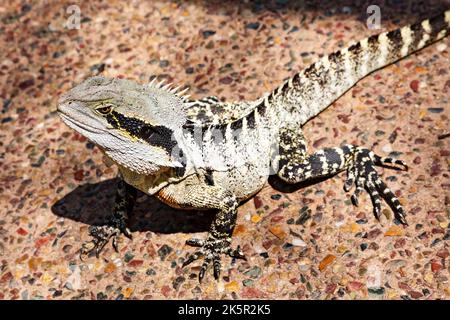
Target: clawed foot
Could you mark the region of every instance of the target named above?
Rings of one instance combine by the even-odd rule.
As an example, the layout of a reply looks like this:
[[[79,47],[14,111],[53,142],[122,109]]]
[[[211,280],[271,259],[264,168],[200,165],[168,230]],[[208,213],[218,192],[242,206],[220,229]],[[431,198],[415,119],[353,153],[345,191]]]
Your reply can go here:
[[[198,239],[191,239],[186,241],[186,244],[192,246],[196,247],[200,247],[200,249],[191,254],[183,264],[182,267],[184,267],[188,265],[201,257],[204,257],[204,261],[202,265],[201,269],[199,273],[199,281],[201,282],[209,265],[213,262],[213,273],[216,280],[219,278],[220,274],[221,267],[220,256],[224,254],[231,256],[229,257],[246,260],[246,258],[239,246],[234,250],[230,247],[231,239],[216,239],[212,237],[208,237],[206,240]]]
[[[100,253],[108,242],[111,237],[112,239],[112,245],[116,252],[118,252],[118,241],[121,234],[123,234],[130,239],[132,238],[130,231],[128,228],[119,229],[119,228],[109,225],[105,225],[101,226],[89,226],[89,234],[93,239],[84,243],[80,251],[80,258],[82,261],[84,256],[89,256],[94,252],[98,259]]]
[[[400,203],[394,194],[380,178],[375,169],[375,165],[382,166],[391,166],[395,165],[399,166],[398,169],[406,171],[409,169],[403,161],[390,158],[386,158],[378,156],[368,149],[360,148],[356,148],[353,161],[354,165],[347,170],[347,179],[344,185],[344,190],[348,192],[354,183],[356,187],[355,193],[351,196],[352,203],[356,206],[358,205],[358,198],[364,189],[368,192],[371,198],[374,209],[374,215],[379,220],[381,213],[381,199],[382,197],[392,209],[394,213],[395,218],[404,225],[407,225],[406,214]]]

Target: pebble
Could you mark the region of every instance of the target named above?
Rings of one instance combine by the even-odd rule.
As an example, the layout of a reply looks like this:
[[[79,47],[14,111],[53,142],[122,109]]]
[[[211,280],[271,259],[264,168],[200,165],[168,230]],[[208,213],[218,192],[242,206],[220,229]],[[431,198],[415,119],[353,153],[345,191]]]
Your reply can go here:
[[[243,281],[243,286],[248,287],[248,286],[252,286],[254,283],[254,281],[250,279],[246,279],[244,280]]]
[[[269,231],[275,236],[279,239],[283,240],[286,236],[286,234],[283,229],[278,225],[273,226],[269,227]]]
[[[444,108],[428,108],[428,111],[432,113],[442,113],[444,110]]]
[[[442,42],[438,44],[436,48],[438,50],[436,51],[442,52],[446,50],[447,49],[447,45],[444,43]]]
[[[370,287],[372,288],[368,288],[368,290],[369,296],[373,296],[372,297],[381,299],[384,296],[385,292],[385,288],[383,287]]]
[[[322,271],[326,269],[328,265],[329,265],[335,261],[336,258],[337,257],[331,254],[329,254],[320,262],[319,266],[319,270]]]
[[[105,63],[98,63],[100,64],[95,64],[90,67],[90,70],[93,72],[98,74],[99,73],[103,72],[105,69],[105,65],[106,67]]]
[[[217,31],[209,30],[206,30],[202,31],[202,34],[205,39],[217,33],[215,32]]]
[[[311,215],[310,211],[306,211],[306,212],[301,213],[300,217],[296,220],[295,224],[299,225],[303,225],[307,220],[311,218]]]
[[[167,60],[162,60],[159,62],[159,66],[162,68],[165,68],[169,66],[170,64],[171,63]]]
[[[186,74],[193,74],[194,72],[194,68],[193,67],[189,67],[185,69]]]
[[[258,22],[254,22],[246,24],[246,28],[249,29],[257,30],[260,27],[260,23]]]
[[[225,285],[225,289],[230,292],[238,292],[239,288],[239,286],[237,282],[235,281],[231,281],[231,282]]]
[[[174,280],[172,285],[175,290],[178,290],[183,282],[186,280],[185,277],[181,276],[179,276]]]
[[[365,224],[369,221],[368,220],[364,218],[365,219],[360,219],[355,222],[358,224]]]
[[[172,248],[165,244],[159,248],[157,252],[161,260],[164,260],[173,250]]]
[[[385,144],[382,148],[381,150],[385,153],[389,153],[392,152],[392,146],[389,144]]]
[[[258,209],[262,207],[263,205],[263,203],[260,197],[259,196],[255,196],[253,199],[254,205],[256,210],[257,209]]]
[[[275,200],[279,200],[281,198],[281,194],[273,194],[275,195],[271,195],[271,199]]]
[[[301,247],[305,247],[308,245],[301,239],[297,238],[293,238],[291,242],[292,244],[292,245]]]
[[[152,268],[150,268],[146,270],[146,275],[152,276],[157,274],[156,273],[154,269]]]
[[[115,264],[111,262],[109,263],[105,266],[104,272],[107,273],[113,273],[117,268]]]
[[[384,235],[387,236],[403,236],[404,234],[404,229],[402,227],[398,226],[392,226],[386,231]]]
[[[134,254],[131,252],[126,252],[124,257],[124,261],[127,263],[131,261],[134,258]]]

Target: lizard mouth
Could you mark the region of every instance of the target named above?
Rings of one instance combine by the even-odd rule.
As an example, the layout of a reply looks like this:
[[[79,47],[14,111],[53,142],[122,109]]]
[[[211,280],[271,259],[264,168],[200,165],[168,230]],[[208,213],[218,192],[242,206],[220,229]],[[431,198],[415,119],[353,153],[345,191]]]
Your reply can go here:
[[[59,112],[59,114],[63,121],[71,128],[79,132],[81,128],[82,131],[87,131],[93,133],[100,134],[105,131],[92,126],[91,126],[85,123],[82,123],[72,118],[61,112]]]

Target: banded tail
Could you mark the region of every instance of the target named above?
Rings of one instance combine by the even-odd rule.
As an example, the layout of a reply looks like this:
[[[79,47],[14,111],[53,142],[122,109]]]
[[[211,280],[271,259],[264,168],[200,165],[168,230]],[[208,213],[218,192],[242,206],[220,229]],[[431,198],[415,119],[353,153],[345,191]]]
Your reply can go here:
[[[333,53],[322,58],[281,85],[268,96],[268,100],[274,100],[284,107],[288,114],[298,114],[302,125],[325,109],[360,80],[372,72],[395,62],[449,35],[450,31],[450,9],[433,18],[395,30],[371,36],[354,44],[347,48]]]

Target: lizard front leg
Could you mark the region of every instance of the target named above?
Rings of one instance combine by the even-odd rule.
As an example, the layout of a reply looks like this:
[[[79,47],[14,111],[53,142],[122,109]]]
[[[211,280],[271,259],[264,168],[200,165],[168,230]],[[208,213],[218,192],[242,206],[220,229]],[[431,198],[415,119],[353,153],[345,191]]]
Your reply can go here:
[[[233,250],[231,246],[232,238],[232,234],[236,224],[238,201],[236,197],[230,192],[218,186],[210,185],[200,182],[204,180],[193,177],[194,181],[187,179],[179,183],[169,185],[160,191],[158,195],[159,199],[164,199],[167,204],[188,208],[203,209],[216,209],[217,212],[209,230],[208,236],[204,239],[190,239],[185,242],[188,245],[200,248],[190,255],[184,260],[183,267],[203,257],[204,259],[199,275],[199,281],[202,281],[209,266],[212,264],[214,277],[218,279],[220,275],[221,263],[221,255],[225,254],[233,258],[246,259],[239,247]]]
[[[115,250],[118,251],[118,240],[120,235],[122,234],[131,239],[131,234],[126,225],[128,217],[134,206],[137,194],[137,190],[123,180],[119,174],[119,179],[116,192],[115,203],[113,213],[109,218],[107,225],[89,227],[89,234],[93,240],[83,243],[80,253],[80,257],[94,253],[98,257],[103,248],[109,241],[112,237],[112,244]]]
[[[278,177],[289,183],[296,183],[311,179],[326,177],[334,175],[342,171],[347,170],[347,177],[344,187],[345,191],[349,191],[354,183],[357,187],[351,198],[354,205],[358,205],[358,197],[365,189],[369,194],[373,203],[375,217],[379,219],[381,212],[381,198],[383,198],[392,209],[396,218],[403,224],[407,224],[405,216],[407,215],[400,203],[393,193],[380,178],[374,166],[398,165],[403,170],[407,170],[407,166],[403,161],[390,158],[384,158],[377,155],[368,149],[351,145],[347,145],[340,147],[322,149],[317,151],[312,154],[307,154],[305,141],[302,134],[298,130],[292,130],[288,128],[283,128],[280,132],[280,156]]]
[[[230,257],[244,259],[246,259],[239,246],[235,249],[231,249],[232,234],[236,223],[238,202],[235,197],[230,195],[222,199],[219,211],[216,215],[214,220],[210,228],[208,236],[205,240],[193,238],[193,239],[187,240],[186,244],[197,247],[200,247],[200,249],[191,254],[183,264],[184,267],[203,256],[204,260],[199,275],[199,281],[201,282],[209,265],[213,262],[213,272],[215,279],[219,279],[221,269],[220,256],[223,254],[229,255]]]

